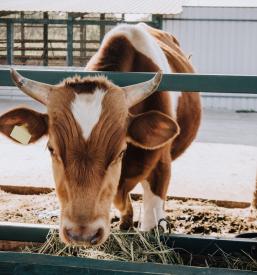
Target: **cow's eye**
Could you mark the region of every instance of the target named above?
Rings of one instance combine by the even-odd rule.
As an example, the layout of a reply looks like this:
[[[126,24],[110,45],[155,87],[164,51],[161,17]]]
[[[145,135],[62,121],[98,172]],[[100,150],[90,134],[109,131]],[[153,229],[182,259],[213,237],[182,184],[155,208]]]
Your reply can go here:
[[[124,158],[123,157],[124,155],[126,150],[125,150],[121,151],[121,152],[118,157],[118,159]]]
[[[48,144],[47,147],[51,155],[54,155],[54,150],[52,146]]]
[[[117,155],[113,161],[109,163],[107,167],[110,165],[113,165],[121,161],[123,157],[126,150],[124,150],[120,152],[119,155]]]

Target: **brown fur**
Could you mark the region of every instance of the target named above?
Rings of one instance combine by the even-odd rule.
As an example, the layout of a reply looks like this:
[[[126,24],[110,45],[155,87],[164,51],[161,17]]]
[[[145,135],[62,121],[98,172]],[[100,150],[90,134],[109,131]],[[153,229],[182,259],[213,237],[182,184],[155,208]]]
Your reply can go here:
[[[79,94],[80,93],[93,93],[97,88],[106,91],[111,87],[111,82],[107,80],[107,78],[103,76],[91,77],[84,77],[76,76],[74,77],[63,80],[59,85],[60,88],[66,87],[65,88],[70,90],[70,89]]]
[[[180,133],[175,140],[172,145],[171,153],[173,161],[178,157],[185,151],[195,138],[200,125],[201,117],[201,104],[200,97],[199,93],[195,92],[182,92],[182,96],[179,98],[178,107],[176,111],[177,117],[177,121],[180,127]],[[175,37],[166,32],[154,29],[146,25],[149,32],[152,36],[154,36],[157,42],[164,52],[172,69],[173,72],[182,73],[194,73],[194,69],[191,64],[187,58],[181,50],[178,42]]]
[[[0,117],[0,132],[1,132],[6,136],[16,142],[18,142],[16,140],[10,137],[10,135],[15,125],[20,126],[25,126],[32,135],[30,140],[30,144],[36,141],[45,134],[48,130],[48,119],[47,115],[41,114],[33,110],[28,109],[24,108],[19,108],[10,111],[4,114]]]
[[[19,109],[10,112],[0,117],[0,130],[8,135],[15,123],[27,123],[34,140],[49,132],[49,146],[52,153],[53,167],[57,193],[60,201],[61,209],[61,234],[64,241],[69,242],[70,223],[72,226],[72,231],[74,235],[95,234],[95,229],[89,226],[100,220],[105,223],[105,228],[100,228],[101,235],[100,244],[107,238],[109,230],[109,212],[112,200],[121,212],[121,228],[127,228],[132,225],[133,213],[129,193],[138,182],[145,180],[149,181],[152,192],[164,200],[166,195],[170,179],[171,160],[176,158],[189,146],[196,134],[199,125],[201,111],[199,95],[195,93],[183,93],[179,101],[177,112],[177,123],[171,117],[172,112],[168,92],[156,92],[140,103],[128,110],[126,103],[125,91],[102,77],[92,77],[84,78],[76,77],[71,79],[67,79],[52,90],[49,97],[48,110],[48,115],[39,114],[31,110],[26,111]],[[96,54],[89,62],[86,69],[98,71],[147,72],[155,72],[160,69],[152,60],[136,50],[124,35],[114,35],[105,42]],[[71,105],[77,94],[85,93],[92,94],[96,88],[102,89],[105,94],[102,104],[102,111],[98,122],[87,139],[83,137],[82,129],[73,116],[71,109]],[[193,72],[192,66],[181,51],[175,38],[161,31],[156,30],[149,27],[148,31],[156,40],[165,54],[172,69],[177,72]],[[122,153],[126,147],[126,141],[128,141],[126,152],[122,159]],[[37,123],[41,125],[36,127]]]
[[[182,93],[179,102],[177,110],[177,121],[180,128],[180,133],[173,142],[159,149],[152,151],[147,151],[129,144],[123,161],[122,168],[121,177],[117,194],[115,199],[115,203],[122,213],[121,227],[125,229],[132,225],[133,211],[128,193],[133,189],[138,182],[148,178],[152,191],[163,199],[165,199],[170,179],[171,158],[175,159],[182,154],[191,143],[195,137],[200,124],[201,112],[200,98],[198,93]],[[111,37],[107,43],[101,47],[96,55],[89,63],[86,69],[103,71],[105,70],[120,71],[153,72],[159,69],[149,58],[136,50],[126,38],[119,35],[116,37]],[[166,56],[173,72],[194,72],[193,68],[188,60],[179,47],[177,40],[172,36],[162,31],[147,27],[147,31],[154,37]],[[170,116],[172,112],[169,100],[169,96],[167,92],[155,93],[142,102],[130,109],[133,114],[138,114],[153,110],[157,110]]]
[[[117,186],[113,186],[118,180],[114,174],[120,175],[119,168],[119,155],[125,143],[128,111],[124,103],[125,97],[123,91],[105,78],[78,78],[74,79],[70,79],[59,85],[57,90],[51,94],[48,106],[49,124],[49,138],[50,144],[54,149],[53,163],[58,196],[61,202],[62,208],[62,219],[66,219],[75,224],[72,230],[77,234],[90,232],[89,228],[84,226],[84,224],[90,224],[99,218],[103,219],[107,225],[109,221],[109,208]],[[85,140],[82,135],[82,131],[73,116],[70,107],[76,93],[92,93],[95,88],[100,88],[104,90],[106,94],[102,103],[102,112],[99,121],[93,129],[88,139]],[[69,242],[65,229],[60,232],[64,241]],[[108,235],[108,228],[104,229],[102,242]],[[83,220],[83,227],[79,226]]]

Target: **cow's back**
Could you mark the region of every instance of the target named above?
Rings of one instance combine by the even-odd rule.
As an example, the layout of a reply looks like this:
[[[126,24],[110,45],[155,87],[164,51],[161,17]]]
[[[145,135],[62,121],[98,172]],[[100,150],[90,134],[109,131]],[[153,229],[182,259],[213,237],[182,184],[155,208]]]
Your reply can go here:
[[[181,50],[178,42],[174,37],[167,33],[150,27],[142,22],[136,25],[119,25],[106,34],[101,46],[96,54],[91,59],[86,66],[86,70],[103,71],[115,71],[154,72],[160,69],[165,73],[177,72],[180,73],[191,73],[195,71],[187,58]],[[173,142],[171,151],[172,159],[175,159],[184,152],[191,143],[195,137],[200,124],[201,110],[200,98],[198,93],[177,93],[164,92],[160,93],[155,93],[142,102],[130,109],[133,114],[137,114],[153,110],[157,110],[172,116],[176,119],[180,127],[180,134]],[[170,102],[170,94],[171,96],[171,105]]]
[[[153,37],[145,30],[143,25],[139,24],[135,25],[122,24],[112,29],[111,31],[106,34],[98,51],[90,60],[86,66],[86,70],[101,71],[139,72],[156,72],[161,69],[165,73],[171,73],[171,69],[168,61],[163,51]],[[170,93],[166,92],[161,93],[154,93],[146,99],[131,108],[130,111],[133,114],[138,114],[153,110],[159,111],[168,115],[172,115],[172,107],[170,104]]]
[[[200,125],[201,115],[201,107],[200,94],[193,92],[182,92],[178,99],[176,106],[176,119],[179,125],[181,130],[179,135],[174,141],[172,145],[171,154],[173,160],[180,156],[187,148],[192,142],[196,136],[198,130]],[[178,42],[175,37],[166,32],[155,29],[143,23],[140,23],[141,26],[156,39],[156,41],[163,51],[168,61],[173,73],[195,73],[194,69],[189,60],[182,51]]]

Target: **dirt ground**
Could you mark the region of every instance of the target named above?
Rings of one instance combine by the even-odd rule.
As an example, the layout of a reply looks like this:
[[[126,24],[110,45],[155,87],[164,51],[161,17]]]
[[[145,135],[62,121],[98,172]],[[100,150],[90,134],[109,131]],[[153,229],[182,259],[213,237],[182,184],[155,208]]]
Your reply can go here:
[[[218,206],[214,203],[202,200],[190,199],[186,201],[172,199],[166,202],[166,210],[167,218],[170,222],[172,233],[197,234],[201,234],[217,236],[233,236],[240,233],[257,231],[257,219],[253,220],[249,220],[249,208],[242,209],[236,208],[231,209]],[[58,224],[58,216],[59,210],[57,199],[54,192],[48,194],[36,195],[17,195],[4,192],[0,189],[0,222],[17,222],[26,223],[49,224]],[[141,199],[133,200],[135,226],[137,225],[143,208]],[[112,213],[113,228],[118,225],[118,211],[113,208]]]

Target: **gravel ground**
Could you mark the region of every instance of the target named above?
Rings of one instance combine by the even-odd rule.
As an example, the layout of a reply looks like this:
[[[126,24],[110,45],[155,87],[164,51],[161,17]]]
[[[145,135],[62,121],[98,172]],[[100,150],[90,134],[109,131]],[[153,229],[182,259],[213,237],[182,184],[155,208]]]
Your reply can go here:
[[[184,201],[172,199],[166,202],[166,210],[167,218],[170,222],[171,226],[171,230],[173,233],[196,234],[200,234],[218,236],[232,236],[239,233],[257,231],[257,218],[253,222],[249,217],[249,208],[244,209],[236,208],[231,209],[217,206],[216,204],[207,201],[190,199]],[[58,213],[58,203],[54,192],[42,195],[13,195],[0,190],[0,202],[1,206],[0,213],[0,221],[45,224],[58,224],[59,220]],[[139,219],[139,214],[142,213],[142,200],[133,200],[135,226],[137,226]],[[118,224],[118,211],[112,208],[112,226],[115,228]]]

